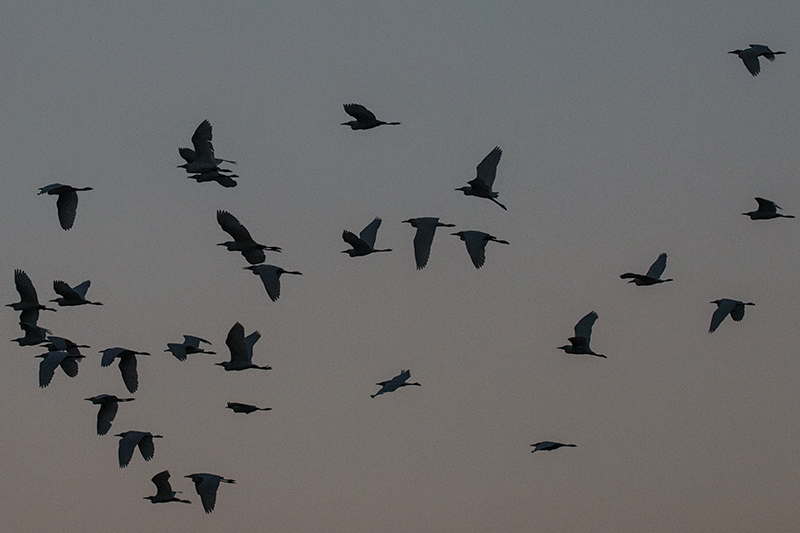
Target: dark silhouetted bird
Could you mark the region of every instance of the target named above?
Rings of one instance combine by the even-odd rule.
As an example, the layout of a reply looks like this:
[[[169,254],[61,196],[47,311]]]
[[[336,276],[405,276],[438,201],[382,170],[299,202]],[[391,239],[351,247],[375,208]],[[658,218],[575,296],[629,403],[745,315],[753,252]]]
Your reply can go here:
[[[404,223],[409,223],[412,227],[416,228],[415,236],[413,241],[416,266],[417,270],[423,269],[427,264],[429,257],[431,247],[437,227],[454,227],[454,224],[441,223],[437,217],[420,217],[401,221]]]
[[[389,249],[375,249],[374,246],[378,229],[383,221],[377,217],[363,229],[358,236],[351,232],[346,230],[343,231],[342,237],[345,242],[349,244],[352,248],[347,250],[341,252],[346,253],[351,257],[365,256],[375,252],[389,252],[393,250]]]
[[[253,351],[253,346],[261,337],[260,333],[256,330],[245,338],[243,326],[237,322],[230,330],[226,339],[226,344],[230,351],[231,357],[230,361],[226,361],[214,364],[221,366],[227,371],[237,371],[254,368],[253,369],[271,370],[271,366],[258,366],[252,363]]]
[[[745,66],[752,76],[757,76],[760,71],[760,65],[758,57],[762,56],[770,61],[774,61],[775,55],[786,54],[782,51],[772,52],[768,46],[755,44],[750,44],[748,48],[744,50],[734,50],[728,53],[737,55],[743,62]]]
[[[534,448],[531,452],[533,453],[537,451],[548,451],[555,450],[562,447],[576,447],[576,444],[566,444],[558,442],[548,441],[542,441],[542,442],[531,444]]]
[[[218,170],[212,170],[187,176],[187,179],[193,179],[199,183],[210,182],[214,181],[226,188],[232,188],[237,186],[239,184],[232,178],[238,178],[238,174],[225,174]]]
[[[46,310],[55,311],[55,309],[49,308],[39,303],[36,291],[28,275],[22,270],[16,269],[14,277],[16,289],[20,296],[20,302],[9,304],[6,305],[17,311],[21,311],[20,318],[20,322],[35,326],[37,324],[39,316],[39,310]]]
[[[168,343],[165,352],[170,352],[180,361],[184,361],[187,359],[187,355],[198,354],[216,354],[216,352],[211,351],[207,351],[199,347],[201,342],[211,345],[210,341],[194,336],[184,335],[184,341],[182,344],[174,343]]]
[[[485,250],[486,244],[490,241],[508,245],[508,241],[498,239],[490,234],[473,230],[469,230],[452,233],[451,235],[459,236],[461,240],[465,242],[466,248],[474,266],[478,269],[482,267],[485,262]]]
[[[104,435],[108,432],[117,413],[119,402],[125,402],[134,401],[134,398],[119,398],[113,395],[105,394],[101,394],[88,398],[84,399],[90,401],[95,405],[101,405],[97,415],[97,435]]]
[[[508,210],[503,204],[496,200],[498,193],[492,189],[495,179],[497,166],[502,155],[502,151],[499,147],[495,147],[481,162],[477,167],[477,177],[468,182],[468,186],[461,187],[454,190],[461,191],[466,195],[489,199],[505,210]]]
[[[264,263],[266,257],[264,251],[265,250],[281,252],[281,248],[259,244],[253,240],[248,231],[238,220],[238,219],[227,211],[217,210],[217,221],[223,230],[233,237],[234,241],[229,241],[217,244],[226,247],[228,251],[240,251],[247,261],[252,264]]]
[[[216,158],[212,142],[212,125],[208,120],[204,120],[196,129],[191,139],[194,149],[184,148],[179,148],[179,154],[187,162],[177,168],[184,168],[188,173],[195,174],[201,174],[215,171],[224,172],[231,172],[227,169],[220,169],[219,164],[223,162],[236,164],[235,161]]]
[[[156,495],[145,497],[142,499],[148,499],[154,504],[159,503],[178,502],[191,504],[192,501],[180,499],[175,496],[182,491],[173,491],[169,482],[170,474],[168,470],[165,470],[152,477],[151,481],[155,484],[157,491]]]
[[[256,411],[266,411],[273,410],[270,408],[260,408],[253,405],[236,402],[227,402],[226,408],[231,409],[235,413],[242,413],[249,414]]]
[[[45,194],[58,195],[57,204],[58,217],[61,226],[64,230],[68,230],[73,226],[76,214],[78,203],[77,191],[84,191],[93,190],[92,187],[76,188],[71,186],[56,183],[40,188],[38,195]]]
[[[154,435],[150,432],[132,431],[127,431],[114,436],[122,437],[119,443],[118,454],[119,466],[124,469],[129,463],[132,458],[135,448],[138,446],[140,452],[145,461],[150,461],[154,455],[154,447],[153,438],[164,438],[160,435]]]
[[[673,281],[672,279],[661,279],[660,277],[664,271],[666,266],[667,254],[662,252],[650,267],[645,275],[637,274],[628,272],[620,275],[620,278],[625,279],[630,279],[629,283],[634,283],[638,286],[648,286],[661,283]]]
[[[362,105],[350,103],[343,106],[346,113],[356,119],[340,124],[343,125],[350,126],[352,130],[364,130],[374,128],[381,125],[399,125],[401,122],[386,122],[377,120],[374,114]]]
[[[401,387],[410,386],[421,386],[421,384],[417,382],[410,383],[406,381],[410,378],[410,370],[403,370],[401,373],[389,380],[376,383],[376,384],[381,386],[380,390],[374,394],[370,395],[371,399],[381,394],[392,392]]]
[[[592,311],[579,320],[574,329],[575,336],[568,339],[571,344],[559,347],[558,348],[570,354],[583,355],[591,355],[599,357],[606,358],[605,355],[595,353],[590,347],[590,339],[593,325],[598,318],[598,314]]]
[[[776,218],[796,218],[792,215],[786,215],[777,213],[777,209],[783,209],[772,201],[757,197],[755,199],[758,204],[758,210],[744,213],[741,215],[749,216],[751,220],[764,220]]]
[[[224,478],[218,475],[206,473],[196,473],[185,476],[194,482],[197,493],[200,497],[205,512],[210,513],[214,510],[218,489],[220,482],[235,484],[235,480]]]
[[[75,306],[88,304],[95,305],[102,305],[102,303],[90,301],[85,298],[86,293],[91,284],[89,280],[85,281],[74,287],[71,287],[64,281],[57,280],[53,282],[53,287],[55,291],[60,297],[49,301],[55,302],[60,306]]]
[[[20,328],[24,331],[25,335],[22,337],[16,339],[12,339],[11,342],[16,342],[21,346],[34,346],[46,342],[48,334],[52,333],[51,331],[45,328],[35,325],[23,322],[19,322]]]
[[[745,306],[754,306],[755,304],[751,302],[746,303],[738,300],[724,298],[709,302],[715,304],[718,306],[712,316],[712,319],[710,324],[709,333],[713,333],[721,323],[729,314],[734,321],[740,321],[743,319],[745,311]]]
[[[303,275],[298,271],[289,271],[277,266],[264,264],[252,265],[242,268],[252,270],[252,274],[259,275],[269,297],[272,301],[276,301],[280,295],[280,277],[282,274]]]
[[[74,356],[66,351],[55,350],[36,356],[42,359],[39,366],[39,385],[41,389],[47,387],[50,383],[57,367],[61,366],[62,370],[70,377],[76,377],[79,369],[78,362],[85,356],[81,355]]]
[[[100,351],[103,355],[101,361],[101,366],[106,367],[111,365],[115,358],[119,359],[118,365],[124,382],[129,392],[134,393],[138,388],[138,377],[136,355],[144,355],[149,356],[150,354],[146,352],[140,352],[118,347],[105,349]]]

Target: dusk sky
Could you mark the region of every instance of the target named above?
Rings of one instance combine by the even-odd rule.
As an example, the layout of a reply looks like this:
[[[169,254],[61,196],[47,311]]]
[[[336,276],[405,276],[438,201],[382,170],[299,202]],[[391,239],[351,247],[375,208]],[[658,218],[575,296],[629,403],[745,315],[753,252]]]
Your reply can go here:
[[[798,531],[800,482],[800,356],[796,344],[800,295],[800,219],[753,221],[740,214],[757,208],[754,196],[768,198],[799,218],[800,38],[797,2],[409,2],[363,1],[299,2],[13,2],[0,6],[0,36],[3,253],[0,257],[2,304],[15,302],[14,269],[27,271],[42,301],[54,299],[53,281],[92,282],[87,297],[105,304],[43,311],[38,324],[89,348],[73,380],[58,369],[49,387],[38,388],[39,348],[17,346],[19,313],[4,307],[0,330],[8,351],[0,364],[0,445],[3,461],[0,507],[4,532],[86,531],[477,532],[630,533]],[[216,245],[229,239],[215,220],[220,208],[236,215],[258,242],[284,249],[267,253],[267,262],[304,275],[282,277],[280,299],[273,303],[241,255]],[[237,188],[188,180],[178,153],[205,118],[212,123],[216,156],[236,160]],[[97,407],[83,398],[105,393],[128,397],[117,367],[100,368],[100,350],[118,346],[153,354],[139,359],[139,390],[120,409],[108,436],[95,435]],[[227,372],[214,364],[230,357],[224,338],[235,322],[262,333],[252,361],[272,371]],[[494,187],[508,210],[454,190],[475,177],[476,165],[497,145],[503,150]],[[437,230],[427,268],[416,271],[408,219],[425,215],[457,226]],[[160,434],[151,462],[136,453],[127,469],[118,467],[116,434],[131,429]],[[59,228],[54,196],[37,196],[38,188],[57,182],[83,188],[73,229]],[[350,259],[341,231],[358,232],[376,216],[384,219],[375,246],[394,251]],[[206,516],[188,474],[208,471],[237,481],[219,488],[215,512]],[[581,316],[597,311],[590,346],[608,359],[560,352]],[[455,231],[479,229],[511,244],[487,244],[485,266],[476,271]],[[400,125],[351,132],[342,105],[353,101]],[[166,468],[190,504],[150,504],[151,477]],[[785,51],[753,78],[733,53],[753,43]],[[623,271],[644,273],[661,252],[668,253],[665,284],[639,288],[618,278]],[[207,338],[218,355],[194,355],[182,363],[163,350],[186,334]],[[728,318],[710,335],[709,321],[720,297],[754,302],[740,323]],[[422,385],[370,398],[379,385],[405,369]],[[273,409],[244,416],[224,408],[231,400]],[[578,446],[530,454],[530,444],[547,439]]]

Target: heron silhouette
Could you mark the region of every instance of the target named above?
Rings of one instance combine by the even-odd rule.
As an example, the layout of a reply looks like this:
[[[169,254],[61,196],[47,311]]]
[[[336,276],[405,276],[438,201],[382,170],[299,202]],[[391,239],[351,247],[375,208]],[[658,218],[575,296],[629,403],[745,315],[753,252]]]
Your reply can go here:
[[[713,333],[718,328],[721,323],[729,314],[734,321],[742,321],[745,311],[745,306],[754,306],[755,304],[751,302],[746,302],[732,299],[724,298],[709,302],[716,304],[717,308],[713,314],[709,329],[709,333]]]
[[[648,286],[673,281],[672,279],[661,279],[661,276],[666,267],[667,254],[662,252],[648,270],[645,275],[628,272],[620,275],[620,278],[625,279],[630,279],[629,283],[634,283],[638,286]]]
[[[465,242],[466,248],[472,262],[476,269],[480,269],[485,263],[485,248],[487,243],[491,241],[507,245],[511,243],[507,241],[498,239],[492,235],[484,232],[473,230],[455,232],[451,234],[457,236]]]
[[[138,388],[138,376],[136,355],[144,355],[149,356],[149,353],[130,350],[125,348],[116,347],[99,351],[103,354],[101,361],[101,366],[106,367],[111,365],[115,359],[119,359],[118,365],[121,373],[124,384],[129,392],[134,393]]]
[[[187,359],[187,355],[196,354],[216,354],[216,352],[206,350],[200,347],[200,343],[211,344],[210,342],[199,337],[188,335],[184,335],[184,340],[182,344],[174,343],[168,343],[165,352],[170,352],[180,361],[184,361]]]
[[[410,378],[410,370],[404,370],[399,374],[397,375],[390,380],[376,383],[382,387],[374,394],[369,397],[373,398],[381,394],[392,392],[401,387],[410,386],[421,386],[421,384],[417,382],[410,383],[406,381]]]
[[[599,316],[594,310],[580,319],[574,328],[574,337],[568,338],[570,345],[561,346],[556,349],[564,350],[567,354],[584,355],[590,355],[603,358],[607,358],[605,355],[596,353],[590,348],[590,339],[593,325]]]
[[[492,190],[496,175],[496,170],[502,154],[502,150],[497,146],[477,165],[477,176],[473,180],[469,181],[467,186],[454,189],[457,191],[462,191],[465,195],[488,199],[495,203],[505,210],[507,210],[506,206],[501,203],[497,200],[498,193]]]
[[[421,217],[417,218],[413,218],[402,221],[404,223],[409,223],[412,227],[417,228],[413,242],[415,260],[417,270],[423,269],[427,264],[430,254],[431,247],[437,227],[455,227],[455,225],[440,222],[438,217]]]
[[[772,201],[758,197],[755,198],[758,204],[758,210],[744,213],[741,215],[749,216],[751,220],[764,220],[778,218],[795,218],[795,215],[786,215],[778,213],[777,210],[782,208]]]
[[[85,296],[91,284],[89,280],[85,281],[74,287],[70,287],[65,281],[57,280],[53,282],[54,291],[61,296],[60,297],[49,301],[57,303],[60,306],[74,306],[91,304],[92,305],[103,305],[102,303],[87,300]]]
[[[273,410],[270,408],[260,408],[253,405],[236,402],[227,402],[226,408],[231,409],[235,413],[242,413],[249,414],[256,411],[266,411]]]
[[[230,160],[216,158],[212,142],[212,125],[208,120],[204,120],[196,129],[191,138],[194,149],[184,148],[179,148],[179,154],[187,163],[178,166],[178,168],[184,168],[188,173],[195,174],[199,174],[217,171],[220,172],[231,172],[227,169],[220,169],[219,164],[224,162],[235,164],[237,162]]]
[[[140,452],[145,461],[150,461],[154,455],[154,444],[153,439],[158,438],[164,438],[160,435],[155,435],[149,432],[135,431],[128,431],[115,435],[122,438],[119,442],[118,453],[119,466],[123,468],[127,467],[131,460],[135,449],[138,446]]]
[[[226,344],[230,351],[230,360],[221,362],[215,364],[222,367],[227,371],[238,371],[250,369],[272,370],[270,366],[259,366],[252,363],[253,351],[253,346],[261,337],[260,333],[256,331],[245,337],[244,332],[244,328],[238,321],[230,330],[226,339]]]
[[[400,122],[387,122],[379,120],[376,117],[372,112],[362,105],[352,103],[350,104],[344,104],[344,111],[349,115],[355,119],[341,124],[342,125],[350,126],[351,130],[365,130],[374,128],[383,125],[400,125]]]
[[[155,495],[144,497],[142,498],[150,500],[152,504],[160,503],[177,502],[191,504],[191,501],[178,498],[176,495],[182,492],[178,491],[173,491],[169,482],[170,474],[168,470],[164,470],[151,478],[151,481],[155,484],[157,492]]]
[[[217,210],[217,220],[222,229],[231,236],[234,240],[217,244],[220,246],[225,246],[228,251],[239,251],[249,263],[254,264],[263,263],[266,258],[264,250],[281,252],[281,248],[272,246],[266,246],[255,241],[254,240],[245,226],[241,224],[237,218],[228,212],[223,210]]]
[[[27,274],[22,270],[16,268],[14,278],[16,289],[20,296],[20,301],[6,305],[17,311],[21,311],[20,318],[20,322],[34,326],[37,324],[40,310],[56,311],[55,309],[47,307],[39,303],[37,293],[32,282]]]
[[[539,451],[550,451],[555,450],[562,447],[576,447],[576,444],[567,444],[558,442],[550,441],[542,441],[534,444],[530,444],[535,448],[530,452],[533,453]]]
[[[232,479],[227,479],[215,474],[203,473],[196,473],[185,476],[194,482],[196,491],[200,497],[205,513],[211,513],[214,509],[217,496],[218,487],[221,482],[235,485],[236,481]]]
[[[263,284],[270,299],[274,302],[280,297],[280,276],[284,274],[303,275],[298,271],[289,271],[274,265],[260,264],[262,265],[252,265],[242,268],[253,271],[252,273],[259,276]]]
[[[739,49],[728,52],[737,55],[743,62],[745,66],[752,76],[757,76],[760,72],[761,68],[759,60],[759,56],[763,56],[770,61],[774,61],[776,55],[786,54],[784,51],[779,51],[773,52],[768,46],[755,44],[750,44],[748,49],[740,50]]]
[[[377,217],[363,229],[358,236],[348,230],[344,230],[342,236],[343,240],[353,248],[344,250],[340,253],[346,253],[351,257],[356,257],[365,256],[377,252],[389,252],[393,250],[389,249],[378,249],[374,248],[376,238],[378,229],[381,225],[382,219]]]
[[[93,190],[92,187],[77,188],[69,185],[63,185],[59,183],[54,183],[41,188],[38,193],[39,195],[44,194],[57,195],[57,209],[59,222],[62,229],[67,230],[71,229],[75,220],[78,203],[78,196],[76,192]]]
[[[100,405],[97,416],[97,434],[101,436],[107,434],[118,411],[118,404],[122,402],[127,402],[134,401],[134,398],[120,398],[114,395],[105,394],[102,394],[84,399],[90,401],[95,405]]]

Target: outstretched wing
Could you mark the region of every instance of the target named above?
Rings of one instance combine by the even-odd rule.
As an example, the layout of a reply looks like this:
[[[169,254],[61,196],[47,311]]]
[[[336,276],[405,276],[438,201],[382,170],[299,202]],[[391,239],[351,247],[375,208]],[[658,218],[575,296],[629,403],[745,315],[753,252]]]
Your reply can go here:
[[[214,150],[211,142],[212,136],[212,126],[208,120],[204,120],[196,129],[191,139],[194,147],[195,159],[206,160],[213,163],[214,155]]]
[[[28,275],[23,270],[16,269],[14,278],[16,287],[22,302],[29,303],[34,303],[38,304],[38,299],[36,291]]]
[[[491,191],[496,175],[496,169],[502,155],[502,151],[499,147],[495,147],[481,162],[477,167],[477,175],[475,179],[488,189]],[[474,188],[476,186],[470,182]]]
[[[598,314],[594,311],[592,311],[579,320],[574,329],[575,337],[586,339],[587,346],[589,344],[593,325],[598,318]]]
[[[423,269],[427,264],[438,221],[438,219],[417,219],[417,230],[413,241],[414,247],[414,252],[417,270]]]
[[[75,219],[78,202],[78,195],[74,190],[70,190],[67,192],[59,194],[56,205],[57,205],[58,216],[61,227],[65,230],[69,230],[73,225]]]
[[[776,213],[778,208],[781,208],[775,204],[775,202],[763,198],[757,197],[755,199],[758,204],[758,211],[766,212],[771,213]]]
[[[217,210],[217,220],[222,229],[230,235],[237,242],[254,242],[248,231],[238,220],[235,216],[224,210]]]
[[[40,388],[45,388],[50,384],[55,370],[64,359],[69,355],[67,352],[59,351],[51,351],[41,360],[39,367],[39,384]]]
[[[718,304],[717,308],[713,314],[709,330],[710,334],[714,332],[725,318],[735,309],[737,303],[735,300],[727,299],[721,299]]]
[[[363,105],[351,103],[352,104],[346,104],[343,106],[346,113],[354,118],[360,122],[368,122],[375,121],[376,119],[375,115],[365,107]]]
[[[145,461],[149,461],[153,458],[154,454],[154,440],[152,435],[146,434],[139,440],[138,446],[141,453]]]
[[[118,409],[118,401],[111,401],[102,404],[98,412],[97,419],[97,435],[104,435],[108,432],[117,413]]]
[[[280,282],[276,267],[272,265],[260,265],[257,272],[264,286],[269,297],[272,301],[276,301],[280,295]]]
[[[377,216],[373,221],[366,226],[359,234],[360,239],[369,246],[373,248],[375,243],[376,238],[378,229],[380,227],[382,220]]]
[[[132,353],[128,353],[121,356],[118,364],[124,384],[129,392],[134,393],[138,388],[138,377],[136,356]]]
[[[186,162],[190,164],[194,161],[195,157],[195,151],[189,148],[179,148],[179,154]]]
[[[656,279],[659,279],[665,269],[666,265],[667,255],[666,253],[661,253],[658,257],[654,263],[650,267],[645,276]]]
[[[54,280],[53,285],[54,291],[61,296],[69,300],[80,300],[81,296],[72,288],[65,282],[60,280]]]
[[[468,231],[464,233],[464,241],[469,255],[475,267],[480,269],[485,263],[486,234],[476,231]]]

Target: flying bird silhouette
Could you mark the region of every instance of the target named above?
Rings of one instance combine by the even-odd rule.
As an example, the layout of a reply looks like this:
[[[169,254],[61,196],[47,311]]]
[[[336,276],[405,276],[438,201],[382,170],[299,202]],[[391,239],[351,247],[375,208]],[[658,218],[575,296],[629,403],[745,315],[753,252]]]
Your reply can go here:
[[[380,385],[381,389],[374,394],[370,395],[371,399],[381,394],[392,392],[401,387],[410,386],[421,386],[421,384],[417,382],[410,383],[406,381],[410,378],[410,370],[403,370],[401,373],[389,380],[376,383],[376,385]]]
[[[200,497],[205,512],[210,513],[214,510],[218,489],[220,482],[235,484],[235,480],[224,478],[218,475],[206,473],[197,473],[184,476],[194,481],[196,492]]]
[[[231,172],[227,169],[220,169],[219,164],[223,162],[236,164],[235,161],[216,158],[212,142],[212,125],[208,120],[204,120],[196,129],[191,139],[194,149],[184,148],[179,148],[179,154],[187,162],[177,168],[184,168],[189,174],[200,174],[212,172]]]
[[[168,470],[164,470],[151,478],[151,481],[155,484],[157,491],[156,495],[144,497],[143,499],[148,499],[154,504],[159,503],[178,502],[191,504],[192,501],[180,499],[175,496],[182,491],[173,491],[169,482],[170,474]]]
[[[749,216],[751,220],[764,220],[776,218],[795,218],[795,215],[786,215],[777,213],[777,209],[783,209],[772,201],[757,197],[755,199],[758,204],[758,210],[744,213],[741,215]]]
[[[469,185],[454,189],[457,191],[461,191],[468,196],[474,196],[491,200],[505,210],[507,210],[506,206],[501,203],[496,199],[498,195],[492,188],[496,175],[496,170],[502,154],[502,150],[496,146],[481,162],[477,167],[477,177],[467,183]]]
[[[20,296],[20,302],[12,303],[6,305],[17,311],[21,311],[20,318],[20,322],[34,326],[37,324],[39,316],[39,310],[45,310],[56,311],[55,309],[49,308],[39,303],[36,291],[30,279],[26,273],[20,269],[16,269],[14,277],[16,289]]]
[[[365,107],[363,105],[350,103],[343,106],[346,113],[356,119],[340,124],[343,125],[350,126],[352,130],[362,130],[371,129],[383,125],[399,125],[401,122],[386,122],[377,120],[375,115]]]
[[[211,170],[187,176],[187,179],[193,179],[199,183],[212,182],[216,182],[220,185],[226,188],[232,188],[237,186],[238,182],[232,178],[240,177],[236,174],[225,174],[220,170]]]
[[[709,302],[715,304],[719,307],[713,313],[709,329],[709,333],[713,333],[718,328],[721,323],[729,314],[734,321],[740,321],[743,319],[745,311],[745,306],[754,306],[755,304],[751,302],[746,303],[738,300],[724,298]]]
[[[648,270],[646,274],[642,275],[629,272],[620,275],[620,278],[625,279],[630,279],[629,283],[634,283],[638,286],[648,286],[661,283],[673,281],[672,279],[662,279],[660,278],[666,267],[667,254],[662,252]]]
[[[353,248],[341,252],[346,253],[351,257],[365,256],[375,252],[389,252],[393,250],[389,249],[375,249],[374,246],[378,229],[383,221],[377,217],[363,229],[358,236],[349,231],[344,230],[342,236],[343,240]]]
[[[211,345],[210,341],[194,336],[184,335],[184,340],[182,344],[174,343],[168,343],[165,352],[170,352],[180,361],[184,361],[187,359],[187,355],[198,354],[216,354],[216,352],[211,351],[207,351],[199,347],[201,342]]]
[[[772,52],[768,46],[755,44],[750,44],[748,49],[740,50],[739,49],[728,52],[737,55],[743,62],[745,66],[752,76],[757,76],[761,69],[758,57],[762,56],[770,61],[774,61],[775,55],[786,54],[782,51]]]
[[[303,275],[298,271],[289,271],[277,266],[262,264],[260,265],[252,265],[242,268],[253,271],[251,272],[260,277],[263,284],[270,299],[274,302],[280,297],[280,277],[282,274]]]
[[[85,281],[74,287],[71,287],[64,281],[57,280],[53,282],[54,291],[61,296],[60,297],[49,301],[55,302],[60,306],[75,306],[88,304],[95,305],[103,305],[102,303],[90,301],[85,298],[86,293],[91,283],[89,280]]]
[[[256,411],[266,411],[273,410],[270,408],[260,408],[253,405],[236,402],[227,402],[226,408],[231,409],[235,413],[242,413],[249,414]]]
[[[39,387],[44,388],[49,385],[53,377],[55,370],[60,366],[66,375],[73,378],[77,376],[79,370],[78,363],[85,356],[81,355],[74,355],[66,351],[56,350],[52,350],[35,357],[43,358],[39,366]]]
[[[555,450],[562,447],[576,447],[576,444],[566,444],[558,442],[548,441],[542,441],[542,442],[531,444],[534,448],[531,453],[538,451],[550,451]]]
[[[485,248],[487,243],[491,241],[507,245],[511,243],[507,241],[498,239],[490,234],[473,230],[455,232],[451,234],[460,237],[461,240],[465,242],[466,248],[475,268],[479,269],[485,264]]]
[[[117,413],[119,402],[125,402],[134,401],[134,398],[119,398],[115,395],[102,394],[84,399],[90,401],[95,405],[101,405],[97,415],[97,434],[102,436],[108,432]]]
[[[57,207],[59,222],[61,226],[64,230],[68,230],[73,226],[76,214],[78,203],[78,197],[77,192],[84,191],[93,190],[92,187],[78,188],[58,183],[54,183],[41,188],[37,194],[42,194],[57,195]]]
[[[404,223],[409,223],[412,227],[417,228],[413,242],[415,259],[417,271],[423,269],[427,264],[429,258],[431,246],[434,238],[436,227],[455,227],[454,224],[441,223],[437,217],[420,217],[418,218],[413,218],[402,221]]]
[[[575,337],[567,338],[571,344],[556,348],[563,350],[568,354],[585,355],[591,355],[599,357],[606,358],[605,355],[595,353],[590,347],[590,339],[593,325],[599,316],[594,310],[580,319],[574,328]]]
[[[131,460],[135,449],[138,446],[140,452],[145,461],[150,461],[154,455],[154,447],[153,438],[164,438],[160,435],[154,435],[150,432],[132,431],[127,431],[114,436],[122,437],[119,443],[118,453],[119,465],[122,468],[127,467]]]
[[[12,339],[11,342],[16,342],[21,346],[31,346],[40,344],[46,342],[49,333],[53,333],[48,329],[24,322],[19,322],[20,328],[24,331],[25,335],[22,337],[16,339]]]
[[[230,351],[230,361],[219,362],[214,364],[221,366],[227,371],[239,371],[253,368],[254,369],[271,370],[271,366],[258,366],[252,363],[253,351],[253,346],[261,337],[260,333],[256,330],[245,338],[243,326],[237,321],[230,330],[226,339],[226,344]]]
[[[136,355],[144,355],[149,356],[150,354],[146,352],[140,352],[118,347],[105,349],[100,351],[103,355],[101,361],[101,366],[104,367],[110,366],[115,358],[119,359],[118,365],[124,382],[128,391],[134,394],[138,388],[138,377]]]
[[[220,246],[225,246],[228,251],[240,251],[247,261],[252,264],[263,263],[266,258],[264,250],[281,252],[281,248],[272,246],[266,246],[258,243],[253,240],[245,226],[241,224],[235,216],[226,211],[217,210],[217,220],[222,229],[232,237],[235,241],[229,241],[217,244]]]

